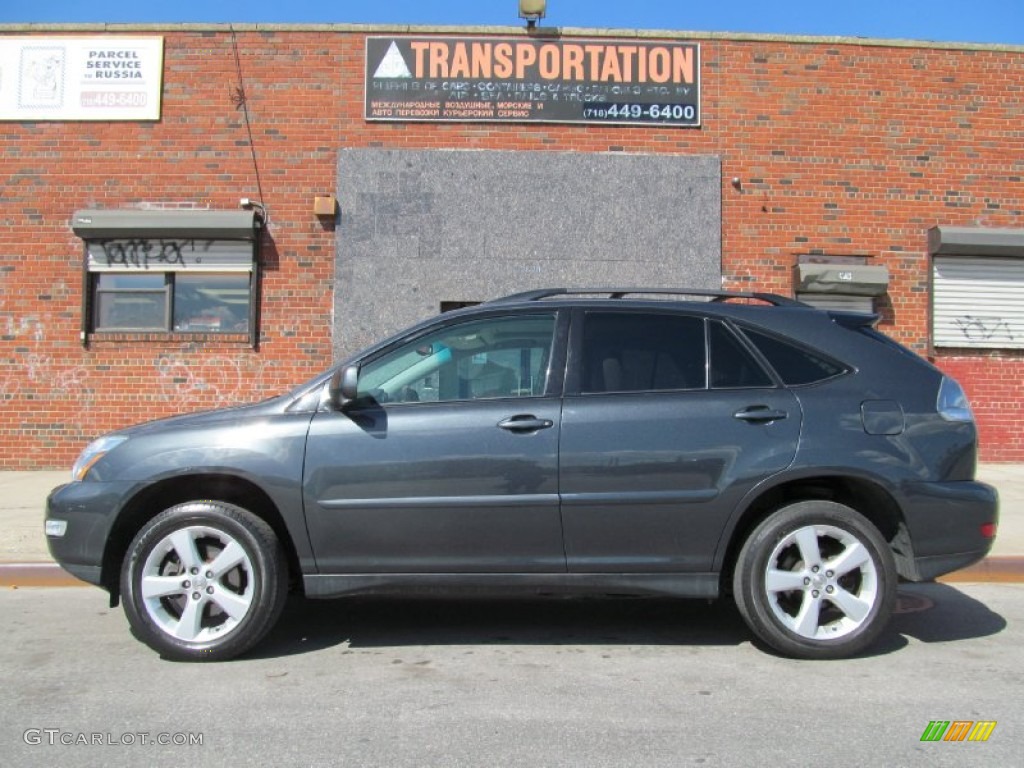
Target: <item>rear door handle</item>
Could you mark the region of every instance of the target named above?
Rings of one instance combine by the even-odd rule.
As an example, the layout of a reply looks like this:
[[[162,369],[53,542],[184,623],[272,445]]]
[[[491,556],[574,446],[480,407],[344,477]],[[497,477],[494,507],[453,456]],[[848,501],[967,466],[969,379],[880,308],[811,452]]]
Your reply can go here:
[[[554,422],[548,419],[539,419],[532,415],[518,415],[509,417],[499,422],[497,426],[508,431],[521,432],[535,431],[552,427]]]
[[[785,411],[776,409],[771,409],[766,406],[750,406],[735,413],[733,418],[753,423],[762,423],[771,422],[787,418],[789,414]]]

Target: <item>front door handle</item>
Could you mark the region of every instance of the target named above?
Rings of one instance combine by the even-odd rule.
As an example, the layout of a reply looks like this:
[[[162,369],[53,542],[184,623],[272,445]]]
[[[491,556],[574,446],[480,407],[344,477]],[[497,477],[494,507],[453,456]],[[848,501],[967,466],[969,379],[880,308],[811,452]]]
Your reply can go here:
[[[515,432],[524,432],[535,431],[552,427],[554,422],[548,419],[539,419],[532,415],[519,415],[509,417],[499,422],[497,426],[503,429]]]
[[[788,412],[777,409],[771,409],[766,406],[750,406],[735,413],[734,418],[752,423],[766,423],[788,418]]]

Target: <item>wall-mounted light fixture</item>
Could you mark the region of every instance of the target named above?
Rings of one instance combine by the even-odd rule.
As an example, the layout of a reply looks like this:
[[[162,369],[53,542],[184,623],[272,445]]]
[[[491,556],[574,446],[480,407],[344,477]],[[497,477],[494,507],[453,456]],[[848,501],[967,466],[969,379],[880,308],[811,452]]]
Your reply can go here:
[[[264,226],[269,226],[269,213],[265,206],[260,202],[252,198],[244,197],[239,199],[239,207],[245,210],[255,210],[259,221]]]
[[[546,13],[546,0],[519,0],[519,17],[527,20],[527,28],[534,28],[538,20],[545,17]]]
[[[337,201],[333,194],[323,196],[315,196],[314,201],[314,214],[319,217],[331,217],[335,216],[337,208]]]

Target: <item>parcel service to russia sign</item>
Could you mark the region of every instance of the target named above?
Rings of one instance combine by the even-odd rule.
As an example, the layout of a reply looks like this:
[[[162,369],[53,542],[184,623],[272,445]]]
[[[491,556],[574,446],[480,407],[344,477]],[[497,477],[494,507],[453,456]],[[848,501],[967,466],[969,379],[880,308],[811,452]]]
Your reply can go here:
[[[371,121],[436,121],[543,122],[693,127],[700,126],[700,53],[698,44],[631,40],[564,40],[475,37],[401,37],[371,36],[366,39],[365,118]]]
[[[132,121],[159,120],[161,110],[163,41],[161,37],[129,37],[106,35],[99,37],[54,36],[13,36],[0,39],[0,120],[33,121],[123,120]]]

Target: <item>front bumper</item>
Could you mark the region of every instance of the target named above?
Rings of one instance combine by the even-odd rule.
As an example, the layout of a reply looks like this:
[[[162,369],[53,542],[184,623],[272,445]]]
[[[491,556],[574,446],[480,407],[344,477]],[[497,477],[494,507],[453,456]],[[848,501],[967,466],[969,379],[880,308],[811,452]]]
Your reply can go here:
[[[906,494],[905,519],[908,550],[898,561],[900,575],[912,581],[926,581],[973,564],[986,556],[994,545],[994,537],[985,535],[984,528],[997,525],[999,503],[997,489],[984,483],[973,481],[954,482],[916,482],[907,484],[904,490]]]
[[[46,522],[60,520],[67,522],[63,536],[47,535],[47,542],[51,556],[62,567],[77,578],[98,586],[103,586],[103,558],[122,499],[127,498],[131,487],[118,483],[101,483],[84,481],[56,487],[48,496],[46,504]]]

